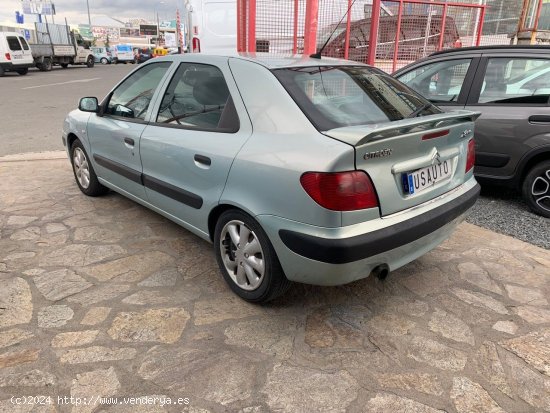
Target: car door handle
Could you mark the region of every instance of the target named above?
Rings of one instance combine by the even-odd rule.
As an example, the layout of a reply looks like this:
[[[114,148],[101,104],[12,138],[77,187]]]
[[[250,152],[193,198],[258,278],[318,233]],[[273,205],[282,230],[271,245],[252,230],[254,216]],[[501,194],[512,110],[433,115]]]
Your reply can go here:
[[[128,146],[132,147],[136,144],[135,143],[134,139],[133,139],[126,137],[124,139],[124,143]]]
[[[529,123],[534,124],[550,124],[550,116],[548,115],[533,115],[528,118]]]
[[[208,157],[203,155],[197,154],[195,154],[194,157],[195,164],[200,167],[210,167],[211,163],[211,159]]]

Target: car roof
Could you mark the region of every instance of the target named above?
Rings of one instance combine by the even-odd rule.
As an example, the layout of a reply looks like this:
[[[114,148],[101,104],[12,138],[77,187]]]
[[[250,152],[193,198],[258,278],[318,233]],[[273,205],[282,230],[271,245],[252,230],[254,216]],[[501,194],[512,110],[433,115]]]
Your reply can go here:
[[[238,53],[232,54],[230,53],[217,55],[211,54],[201,53],[199,54],[191,54],[171,55],[162,58],[166,60],[185,61],[189,61],[189,58],[195,56],[202,61],[207,61],[210,57],[213,62],[221,58],[234,58],[243,60],[258,64],[270,69],[274,69],[296,67],[325,66],[368,66],[362,63],[346,60],[331,58],[323,56],[321,59],[317,59],[302,55],[291,55],[287,56],[279,55],[275,55],[267,53]]]
[[[497,45],[493,46],[484,46],[466,47],[453,49],[449,49],[435,52],[428,56],[435,56],[447,54],[457,54],[469,52],[473,52],[480,51],[484,52],[497,51],[510,51],[519,52],[546,51],[550,52],[550,46],[540,45]]]

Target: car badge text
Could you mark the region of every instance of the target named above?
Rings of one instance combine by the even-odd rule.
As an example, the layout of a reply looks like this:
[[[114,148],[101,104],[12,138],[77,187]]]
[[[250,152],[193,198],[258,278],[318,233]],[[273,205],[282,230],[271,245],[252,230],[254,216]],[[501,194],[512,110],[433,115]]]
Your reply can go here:
[[[383,149],[376,151],[372,152],[368,152],[362,157],[366,160],[378,158],[387,157],[391,156],[393,149]]]
[[[469,136],[472,132],[472,130],[470,129],[466,129],[468,130],[464,130],[460,136],[461,139],[463,139]]]

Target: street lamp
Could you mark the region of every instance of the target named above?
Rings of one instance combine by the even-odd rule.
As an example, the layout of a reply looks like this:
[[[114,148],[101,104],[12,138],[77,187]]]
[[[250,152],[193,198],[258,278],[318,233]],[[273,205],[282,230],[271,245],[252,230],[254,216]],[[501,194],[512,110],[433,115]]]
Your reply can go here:
[[[87,10],[89,26],[89,27],[91,31],[91,20],[90,15],[89,0],[86,0],[87,6]]]
[[[162,5],[166,4],[165,1],[161,0],[162,1],[157,1],[154,6],[155,15],[157,24],[157,47],[161,46],[160,45],[160,31],[159,18],[157,6],[162,4]]]

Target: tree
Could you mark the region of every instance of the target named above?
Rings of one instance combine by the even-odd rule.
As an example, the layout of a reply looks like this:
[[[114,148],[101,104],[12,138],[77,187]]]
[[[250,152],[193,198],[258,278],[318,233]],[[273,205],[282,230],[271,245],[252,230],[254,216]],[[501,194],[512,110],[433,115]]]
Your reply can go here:
[[[110,45],[109,39],[109,35],[107,34],[104,44],[104,45],[107,49]]]

